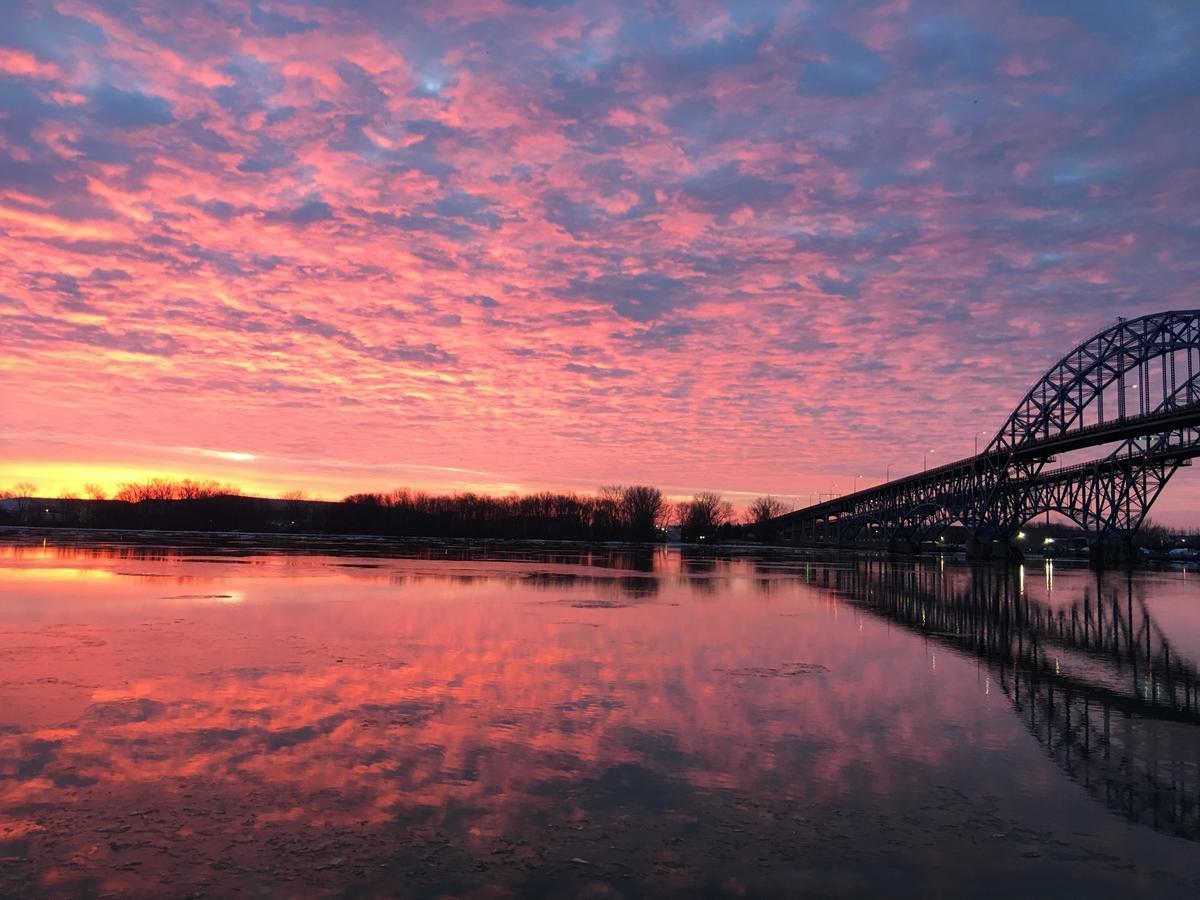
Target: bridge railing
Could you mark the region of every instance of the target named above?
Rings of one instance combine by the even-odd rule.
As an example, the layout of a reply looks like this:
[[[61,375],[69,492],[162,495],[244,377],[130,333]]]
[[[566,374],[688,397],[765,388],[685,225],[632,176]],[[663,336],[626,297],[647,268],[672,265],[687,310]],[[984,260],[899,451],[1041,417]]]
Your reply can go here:
[[[1014,450],[988,451],[975,456],[958,459],[930,469],[842,495],[836,498],[793,511],[778,518],[777,522],[825,516],[853,506],[875,495],[903,491],[921,484],[941,481],[954,474],[982,472],[993,466],[1001,467],[1011,458],[1036,456],[1053,451],[1062,451],[1063,437],[1026,446]],[[1125,416],[1070,433],[1069,437],[1089,438],[1102,433],[1122,433],[1135,426],[1138,435],[1156,433],[1168,424],[1174,426],[1171,430],[1178,430],[1181,424],[1200,425],[1200,404],[1183,409],[1177,408],[1145,416]],[[1134,461],[1150,458],[1171,458],[1183,455],[1200,456],[1200,448],[1169,448],[1152,454],[1130,454],[1126,456],[1103,458],[1056,469],[1044,474],[1047,478],[1059,478],[1071,472],[1090,471],[1127,460]]]

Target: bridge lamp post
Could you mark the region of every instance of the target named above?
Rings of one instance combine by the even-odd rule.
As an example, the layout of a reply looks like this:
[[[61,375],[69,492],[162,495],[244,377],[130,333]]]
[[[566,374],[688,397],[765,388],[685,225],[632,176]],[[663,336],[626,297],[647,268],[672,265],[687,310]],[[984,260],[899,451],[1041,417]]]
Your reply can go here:
[[[1137,395],[1139,408],[1141,405],[1141,398],[1140,383],[1135,383],[1127,385],[1121,398],[1121,408],[1122,418],[1126,416],[1125,407],[1127,404],[1127,396],[1128,390],[1132,389],[1138,391]]]
[[[923,453],[923,472],[927,471],[927,457],[929,453],[935,452],[936,451],[932,448]]]
[[[974,436],[975,450],[975,455],[978,456],[978,437],[987,433],[986,431],[977,431]]]
[[[892,463],[888,463],[885,470],[885,483],[890,481],[890,470],[894,464]]]

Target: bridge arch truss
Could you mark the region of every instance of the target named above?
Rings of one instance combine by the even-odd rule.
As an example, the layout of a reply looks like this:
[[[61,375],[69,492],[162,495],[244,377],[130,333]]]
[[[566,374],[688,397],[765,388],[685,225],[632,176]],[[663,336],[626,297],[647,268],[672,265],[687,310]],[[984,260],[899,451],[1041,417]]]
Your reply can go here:
[[[776,535],[786,540],[843,543],[866,539],[916,543],[950,523],[961,522],[977,542],[1008,542],[1023,525],[1041,513],[1057,512],[1080,524],[1097,542],[1119,542],[1131,538],[1174,473],[1200,453],[1200,310],[1164,312],[1118,322],[1080,344],[1046,372],[1026,394],[981,454],[786,514],[770,523]],[[1106,456],[1075,465],[1051,468],[1058,454],[1112,445]]]

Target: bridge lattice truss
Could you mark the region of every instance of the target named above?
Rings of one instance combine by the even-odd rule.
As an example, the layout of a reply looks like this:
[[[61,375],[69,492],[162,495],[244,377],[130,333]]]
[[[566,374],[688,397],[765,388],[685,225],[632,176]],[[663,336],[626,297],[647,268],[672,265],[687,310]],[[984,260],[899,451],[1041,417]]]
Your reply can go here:
[[[1101,542],[1131,537],[1172,475],[1200,452],[1200,310],[1166,312],[1120,321],[1079,345],[1038,380],[984,450],[977,455],[786,514],[770,524],[783,539],[849,542],[867,533],[881,539],[919,541],[931,538],[951,524],[962,524],[979,540],[1007,540],[1038,514],[1055,511],[1071,519]],[[1052,466],[1061,454],[1114,445],[1108,454],[1079,464]]]
[[[860,608],[982,662],[1030,731],[1062,769],[1096,799],[1127,818],[1193,841],[1200,841],[1200,676],[1196,663],[1177,652],[1129,583],[1121,594],[1100,584],[1072,602],[1054,605],[1029,598],[1012,572],[983,567],[953,576],[931,566],[897,566],[869,560],[848,570],[823,570],[821,581]]]

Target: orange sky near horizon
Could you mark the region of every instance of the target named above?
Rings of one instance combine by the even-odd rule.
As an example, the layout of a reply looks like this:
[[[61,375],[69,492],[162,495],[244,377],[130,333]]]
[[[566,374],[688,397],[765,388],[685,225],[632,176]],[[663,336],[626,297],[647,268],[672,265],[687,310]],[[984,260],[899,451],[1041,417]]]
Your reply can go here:
[[[991,437],[1032,382],[1076,344],[1121,317],[1198,305],[1200,10],[1184,2],[1090,9],[1054,2],[801,4],[448,2],[432,7],[217,0],[203,7],[57,0],[16,4],[0,41],[0,490],[30,480],[46,495],[155,476],[214,478],[266,496],[298,488],[325,499],[404,486],[434,491],[593,491],[603,484],[652,483],[674,498],[714,489],[740,505],[769,492],[796,506],[972,454],[976,432]],[[1167,524],[1200,525],[1200,478],[1182,470],[1151,513]]]

